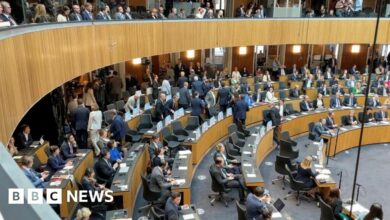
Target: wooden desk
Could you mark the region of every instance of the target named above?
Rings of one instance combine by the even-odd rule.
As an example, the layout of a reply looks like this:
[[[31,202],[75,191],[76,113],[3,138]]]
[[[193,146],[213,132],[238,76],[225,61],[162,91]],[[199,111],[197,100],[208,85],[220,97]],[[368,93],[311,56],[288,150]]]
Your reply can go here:
[[[48,159],[48,157],[45,151],[46,148],[49,147],[49,142],[47,141],[46,140],[43,144],[36,147],[29,147],[22,150],[18,152],[19,153],[15,156],[14,157],[16,163],[20,166],[21,166],[21,157],[18,156],[33,156],[35,161],[36,158],[37,159],[39,160],[40,164],[34,164],[38,166],[41,164],[46,164]]]
[[[68,171],[64,170],[57,171],[52,177],[52,179],[49,184],[48,188],[58,188],[62,190],[62,201],[60,205],[60,218],[70,218],[75,209],[77,204],[71,200],[70,202],[67,202],[67,192],[69,191],[73,192],[79,189],[78,188],[77,183],[80,183],[82,179],[87,168],[93,167],[93,154],[92,150],[79,149],[77,153],[81,153],[86,154],[82,157],[78,157],[70,159],[73,163],[73,168]],[[60,185],[56,186],[52,185],[53,181],[52,182],[53,178],[59,177],[60,178],[65,177],[69,174],[73,175],[74,181],[70,179],[62,179]]]
[[[191,185],[193,173],[192,156],[192,154],[182,154],[181,155],[180,150],[176,155],[174,162],[172,166],[172,177],[175,179],[185,179],[185,183],[180,185],[176,185],[171,187],[171,191],[174,192],[180,192],[182,195],[182,203],[185,204],[191,204]],[[186,167],[187,170],[183,170],[179,167]]]
[[[113,182],[111,189],[113,191],[114,201],[122,201],[120,209],[126,209],[129,217],[133,215],[134,206],[137,196],[138,190],[142,182],[140,177],[146,172],[146,168],[149,161],[149,154],[145,144],[141,143],[138,143],[133,145],[132,149],[129,151],[123,161],[129,168],[128,172],[124,175],[117,172],[114,177]],[[128,188],[121,188],[121,186],[125,186]],[[134,151],[138,148],[138,152]],[[117,182],[117,184],[113,183]]]

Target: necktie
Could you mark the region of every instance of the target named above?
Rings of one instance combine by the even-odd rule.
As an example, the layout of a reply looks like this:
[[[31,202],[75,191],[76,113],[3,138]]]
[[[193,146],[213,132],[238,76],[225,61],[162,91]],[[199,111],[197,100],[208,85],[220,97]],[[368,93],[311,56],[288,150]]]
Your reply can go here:
[[[385,115],[383,111],[382,113],[382,119],[386,118],[385,117]]]
[[[336,98],[336,107],[339,107],[339,99]]]
[[[11,26],[16,25],[16,23],[14,19],[10,16],[8,17],[11,24]]]
[[[305,102],[307,110],[308,109],[309,111],[309,107],[308,102]]]
[[[224,169],[221,169],[222,174],[224,179],[228,178],[227,177],[227,174],[226,174]]]
[[[73,154],[73,146],[74,145],[70,144],[69,143],[70,153]]]
[[[350,98],[349,103],[350,106],[354,105],[352,103],[352,98]]]

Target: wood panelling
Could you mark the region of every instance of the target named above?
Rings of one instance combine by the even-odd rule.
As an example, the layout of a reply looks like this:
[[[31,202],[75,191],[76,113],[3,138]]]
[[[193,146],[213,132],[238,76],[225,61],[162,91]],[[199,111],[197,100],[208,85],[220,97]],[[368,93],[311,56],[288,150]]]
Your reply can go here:
[[[146,66],[145,66],[141,64],[133,64],[132,60],[128,61],[126,61],[125,64],[126,75],[128,75],[130,74],[137,79],[139,86],[144,81],[143,78],[143,77],[146,72]]]
[[[344,44],[343,47],[342,55],[341,66],[342,69],[349,69],[354,65],[356,64],[357,65],[357,69],[360,70],[364,68],[367,60],[368,49],[368,45],[360,45],[360,52],[358,53],[353,53],[351,52],[352,44]]]
[[[299,53],[293,53],[293,45],[286,45],[285,58],[285,62],[284,62],[287,67],[290,68],[294,65],[292,64],[296,64],[298,68],[302,67],[303,65],[307,63],[308,47],[308,45],[301,45],[301,52]]]
[[[245,55],[240,55],[239,52],[239,47],[236,47],[232,48],[233,52],[232,57],[232,71],[235,69],[233,68],[237,66],[239,71],[241,72],[243,69],[243,67],[246,67],[248,71],[248,73],[252,74],[253,73],[254,59],[253,60],[254,54],[254,46],[247,46],[247,54]]]
[[[183,64],[188,68],[190,63],[190,61],[191,63],[192,61],[194,68],[197,62],[201,62],[201,50],[195,50],[195,57],[190,59],[190,58],[187,57],[187,52],[185,51],[180,52],[180,57],[182,61]],[[173,64],[173,65],[176,64],[176,60]]]
[[[251,20],[241,19],[239,20],[207,20],[163,21],[115,22],[75,24],[65,24],[61,27],[37,26],[33,29],[29,27],[12,31],[12,34],[20,34],[0,40],[0,50],[4,55],[1,60],[3,65],[0,65],[0,139],[3,143],[7,143],[17,124],[29,108],[41,98],[53,89],[74,78],[87,72],[109,65],[137,58],[183,51],[191,49],[197,50],[206,48],[225,47],[234,47],[246,45],[297,44],[315,44],[350,43],[369,44],[373,42],[375,19],[277,19]],[[390,37],[389,28],[390,20],[385,19],[380,22],[379,29],[378,44],[390,44]]]

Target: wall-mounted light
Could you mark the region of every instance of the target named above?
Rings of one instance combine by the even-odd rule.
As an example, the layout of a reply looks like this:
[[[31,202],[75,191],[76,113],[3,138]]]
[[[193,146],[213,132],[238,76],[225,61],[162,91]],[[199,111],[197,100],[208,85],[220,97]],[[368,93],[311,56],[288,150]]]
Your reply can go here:
[[[142,59],[140,58],[136,58],[132,60],[132,62],[134,65],[138,65],[142,63]]]
[[[301,53],[301,45],[293,45],[293,47],[292,51],[294,54]]]
[[[360,45],[352,45],[351,49],[351,53],[359,53],[360,51]]]
[[[195,56],[195,51],[193,50],[187,50],[186,55],[188,59],[193,59]]]
[[[246,55],[247,53],[247,47],[239,47],[239,55]]]

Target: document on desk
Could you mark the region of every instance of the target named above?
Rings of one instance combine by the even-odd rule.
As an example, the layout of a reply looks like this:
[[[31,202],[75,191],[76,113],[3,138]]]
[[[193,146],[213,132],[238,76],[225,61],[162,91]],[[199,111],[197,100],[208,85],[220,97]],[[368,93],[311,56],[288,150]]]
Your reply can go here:
[[[60,185],[62,181],[61,180],[59,181],[54,181],[50,182],[50,184],[48,185],[53,186],[59,186]]]
[[[195,215],[192,213],[188,214],[183,215],[183,219],[186,220],[191,219],[195,219]]]
[[[185,184],[186,180],[184,179],[175,179],[176,183],[179,185]]]
[[[185,155],[181,155],[180,154],[179,159],[187,159],[187,156]]]
[[[332,172],[328,169],[317,169],[317,173],[318,172],[321,174],[330,175],[331,173]]]
[[[193,153],[189,150],[181,150],[183,151],[179,151],[179,155],[187,155]]]
[[[273,212],[272,214],[272,218],[282,218],[282,214],[279,212]]]
[[[317,168],[323,168],[323,165],[319,164],[315,164],[314,167]]]
[[[120,173],[127,173],[129,171],[129,167],[120,167],[119,172]]]
[[[342,127],[340,127],[340,130],[343,131],[347,131],[349,129]]]
[[[120,163],[119,167],[120,165],[120,168],[125,167],[128,165],[125,163]]]
[[[245,167],[251,167],[252,165],[253,164],[245,163],[242,165]]]
[[[66,166],[62,169],[67,170],[73,169],[73,166]]]
[[[178,170],[187,170],[187,167],[185,166],[180,166],[179,165]]]
[[[319,180],[323,180],[327,181],[330,177],[329,175],[324,174],[320,174],[316,176],[316,179]]]
[[[249,178],[255,178],[256,176],[257,175],[253,173],[253,174],[248,173],[247,176]]]
[[[306,112],[301,112],[302,115],[308,115],[308,113]]]
[[[247,151],[243,151],[242,154],[244,154],[248,155],[253,154],[251,152]]]

